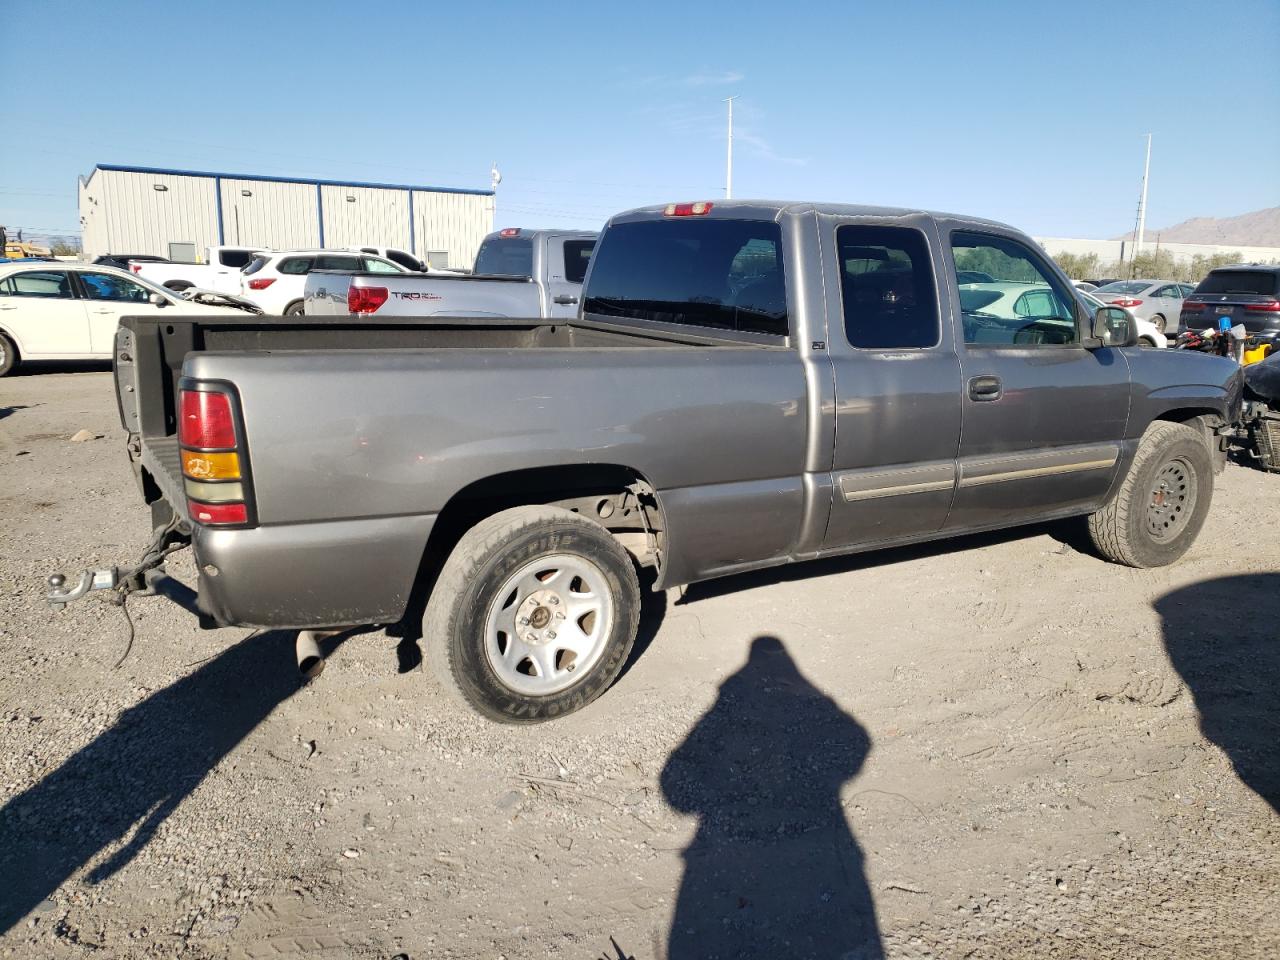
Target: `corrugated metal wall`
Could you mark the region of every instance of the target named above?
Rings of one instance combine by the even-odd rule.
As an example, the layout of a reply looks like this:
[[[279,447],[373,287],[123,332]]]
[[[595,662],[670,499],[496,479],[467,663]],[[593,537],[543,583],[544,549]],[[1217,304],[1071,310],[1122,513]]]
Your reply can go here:
[[[273,249],[307,248],[320,246],[319,227],[315,204],[316,186],[308,184],[222,178],[221,187],[224,243],[232,245],[261,246]]]
[[[494,197],[485,195],[447,194],[414,190],[415,254],[424,259],[430,251],[449,251],[449,267],[470,269],[473,265],[478,248],[485,235],[493,231]]]
[[[409,192],[405,190],[393,190],[361,187],[324,185],[320,187],[323,205],[325,246],[340,247],[367,245],[395,247],[408,250],[410,245],[409,226]]]
[[[492,230],[494,204],[492,195],[441,192],[403,188],[247,179],[241,177],[97,168],[79,188],[83,251],[91,258],[106,253],[147,253],[168,257],[170,243],[191,243],[203,257],[203,248],[218,243],[280,249],[313,247],[388,246],[410,250],[424,258],[429,251],[448,251],[450,267],[470,267],[482,238]]]

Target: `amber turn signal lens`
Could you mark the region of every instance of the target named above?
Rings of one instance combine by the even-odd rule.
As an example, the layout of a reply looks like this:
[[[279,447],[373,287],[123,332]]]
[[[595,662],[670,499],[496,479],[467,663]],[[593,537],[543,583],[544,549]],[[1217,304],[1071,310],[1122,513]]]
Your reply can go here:
[[[223,480],[240,479],[241,475],[238,454],[234,452],[199,452],[182,450],[182,471],[188,477],[199,480]]]

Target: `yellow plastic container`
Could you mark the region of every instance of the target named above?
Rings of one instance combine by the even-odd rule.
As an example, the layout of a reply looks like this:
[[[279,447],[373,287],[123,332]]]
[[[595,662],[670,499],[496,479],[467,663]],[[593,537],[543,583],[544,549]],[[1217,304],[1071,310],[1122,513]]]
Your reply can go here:
[[[1259,346],[1251,348],[1246,347],[1243,354],[1242,365],[1248,365],[1259,362],[1266,358],[1272,351],[1272,344],[1260,344]]]

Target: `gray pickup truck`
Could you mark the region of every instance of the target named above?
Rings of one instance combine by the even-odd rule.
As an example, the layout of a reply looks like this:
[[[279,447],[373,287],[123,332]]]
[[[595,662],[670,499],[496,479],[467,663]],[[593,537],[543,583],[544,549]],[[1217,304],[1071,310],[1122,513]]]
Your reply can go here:
[[[198,604],[205,624],[311,629],[421,622],[427,657],[445,686],[485,716],[507,722],[546,720],[584,706],[615,680],[632,646],[640,607],[639,568],[650,567],[655,590],[783,563],[1081,515],[1103,557],[1138,568],[1171,563],[1188,549],[1202,525],[1242,390],[1239,367],[1219,357],[1139,349],[1124,310],[1103,307],[1092,316],[1063,275],[1028,237],[999,223],[951,215],[857,206],[737,201],[651,207],[614,216],[601,236],[589,269],[580,317],[573,320],[367,317],[125,319],[116,340],[115,373],[129,453],[154,520],[155,548],[139,568],[97,572],[102,585],[139,586],[169,548],[191,541],[199,568]],[[59,602],[96,584],[57,581],[50,599]]]
[[[473,275],[354,273],[312,272],[305,283],[304,308],[307,315],[402,317],[458,316],[479,317],[535,317],[569,319],[577,316],[582,284],[598,234],[594,232],[507,228],[486,236],[478,250]]]

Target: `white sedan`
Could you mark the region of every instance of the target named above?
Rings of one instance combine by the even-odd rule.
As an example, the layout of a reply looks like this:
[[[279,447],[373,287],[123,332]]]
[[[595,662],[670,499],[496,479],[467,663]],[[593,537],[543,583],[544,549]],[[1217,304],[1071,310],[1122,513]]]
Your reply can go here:
[[[26,262],[0,265],[0,377],[10,372],[22,360],[78,360],[111,358],[115,333],[121,316],[169,313],[175,315],[228,313],[242,315],[246,306],[229,306],[234,299],[199,291],[187,291],[185,296],[153,284],[113,267],[63,262]]]

